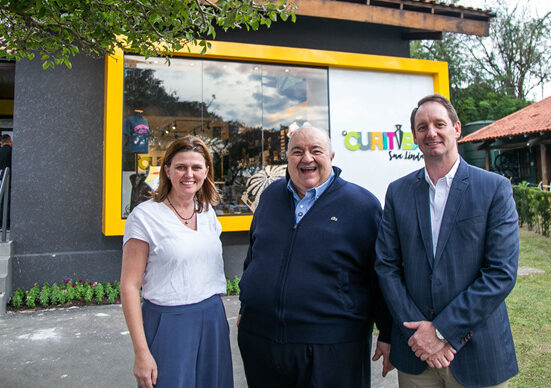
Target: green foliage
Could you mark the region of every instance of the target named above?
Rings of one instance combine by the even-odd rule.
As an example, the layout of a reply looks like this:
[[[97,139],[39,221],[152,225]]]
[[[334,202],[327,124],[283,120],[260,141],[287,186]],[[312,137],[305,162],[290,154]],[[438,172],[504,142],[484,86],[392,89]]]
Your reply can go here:
[[[65,296],[66,302],[69,302],[75,299],[76,298],[76,294],[75,287],[73,287],[73,285],[71,281],[70,281],[66,283],[65,291],[66,289]]]
[[[506,300],[518,359],[520,373],[510,380],[509,387],[513,388],[542,387],[548,387],[551,380],[551,369],[547,366],[551,364],[551,305],[549,301],[551,297],[551,240],[521,227],[520,232],[520,245],[519,266],[535,268],[545,271],[543,273],[517,277],[515,288]]]
[[[36,300],[39,295],[40,291],[39,286],[38,288],[38,283],[35,283],[33,287],[29,290],[26,293],[26,299],[25,303],[27,307],[33,308],[36,307]]]
[[[87,54],[100,56],[114,53],[117,48],[124,48],[144,56],[163,56],[168,59],[175,50],[180,50],[190,44],[201,46],[203,54],[210,46],[206,39],[216,39],[216,31],[240,28],[256,30],[262,26],[270,27],[271,23],[280,19],[286,21],[289,17],[294,21],[295,4],[284,0],[270,0],[259,2],[252,0],[219,0],[215,2],[191,0],[146,0],[134,1],[112,0],[47,0],[25,1],[0,0],[0,48],[0,57],[19,60],[24,58],[31,59],[38,53],[45,69],[62,64],[71,69],[70,57],[82,51]]]
[[[444,33],[441,41],[413,41],[410,46],[410,54],[414,58],[443,61],[448,62],[450,87],[450,98],[458,113],[460,120],[464,123],[482,120],[496,120],[506,116],[528,105],[527,95],[533,90],[551,79],[551,63],[548,59],[548,54],[551,49],[551,13],[538,17],[529,17],[525,8],[517,7],[509,8],[497,3],[487,6],[497,10],[497,17],[490,22],[490,36],[485,38],[471,37],[459,34]]]
[[[101,304],[103,300],[103,298],[105,294],[103,285],[101,283],[97,283],[93,288],[95,297],[98,304]]]
[[[65,303],[65,298],[62,291],[59,286],[55,283],[54,283],[51,288],[51,303],[54,305],[61,304]]]
[[[240,294],[240,290],[239,286],[240,278],[236,277],[235,277],[232,282],[233,284],[233,289],[234,293],[238,295]]]
[[[20,288],[16,290],[11,298],[10,302],[13,307],[20,307],[23,305],[23,301],[25,297],[25,291],[22,289]]]
[[[39,296],[40,304],[43,306],[47,306],[50,304],[51,290],[50,286],[46,281],[42,287]]]
[[[466,46],[480,74],[496,83],[496,89],[507,95],[525,99],[530,91],[551,79],[551,64],[548,59],[551,48],[551,11],[541,17],[530,17],[528,11],[528,6],[520,7],[521,6],[510,7],[501,3],[496,3],[497,17],[490,25],[491,29],[489,38],[473,38],[472,44]]]
[[[110,304],[114,303],[117,296],[118,296],[118,292],[116,288],[115,288],[109,283],[104,283],[105,292],[107,299],[108,303],[110,303]]]
[[[226,279],[226,287],[227,295],[231,295],[233,289],[233,285],[231,281],[228,279]]]
[[[483,120],[497,120],[521,109],[529,105],[529,101],[494,91],[489,87],[485,90],[480,90],[479,86],[475,84],[463,89],[458,89],[453,91],[452,99],[461,122],[466,123]]]
[[[469,64],[468,54],[464,48],[465,37],[459,34],[449,33],[443,33],[442,40],[430,41],[426,40],[420,41],[412,41],[410,45],[410,56],[413,58],[431,60],[443,61],[448,63],[449,83],[452,91],[459,88],[466,83],[464,82],[472,77],[472,70]]]
[[[519,216],[519,225],[522,226],[526,225],[529,230],[533,230],[545,236],[550,236],[551,212],[551,192],[541,190],[537,188],[530,188],[527,183],[522,183],[513,187],[513,194]]]
[[[75,297],[78,299],[82,299],[84,296],[85,292],[85,288],[83,283],[79,281],[75,283]]]
[[[78,280],[74,282],[69,279],[66,279],[59,284],[55,283],[50,286],[46,281],[40,288],[37,282],[30,290],[17,289],[10,300],[9,305],[16,308],[24,306],[31,308],[36,307],[37,301],[44,307],[51,305],[62,305],[74,301],[83,301],[89,303],[94,299],[99,304],[105,303],[105,296],[108,303],[115,303],[120,294],[120,283],[114,280],[113,284],[106,282],[102,283],[85,281]]]
[[[233,280],[227,279],[227,295],[239,295],[240,291],[239,284],[240,278],[236,276],[235,276]]]
[[[90,287],[86,287],[85,290],[83,298],[85,302],[86,302],[90,303],[94,295],[94,292],[92,288]]]

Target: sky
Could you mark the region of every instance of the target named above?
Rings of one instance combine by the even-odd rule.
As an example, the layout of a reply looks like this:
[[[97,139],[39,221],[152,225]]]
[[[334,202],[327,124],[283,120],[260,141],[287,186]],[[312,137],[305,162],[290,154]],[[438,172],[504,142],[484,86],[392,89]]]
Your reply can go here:
[[[538,17],[543,17],[546,13],[551,11],[551,0],[473,0],[459,0],[458,5],[460,5],[483,9],[496,10],[495,4],[499,3],[503,3],[512,8],[518,4],[519,8],[527,7],[528,12],[531,12],[531,16]],[[536,88],[530,93],[529,98],[534,101],[538,101],[544,98],[551,96],[551,83],[543,84],[543,91],[541,86]]]
[[[489,9],[495,9],[492,5],[498,2],[507,4],[508,6],[513,7],[517,4],[521,7],[525,5],[528,5],[532,11],[538,14],[534,13],[534,16],[543,16],[546,12],[551,11],[551,0],[503,0],[499,1],[493,0],[460,0],[458,4],[461,5],[468,6],[476,8]]]

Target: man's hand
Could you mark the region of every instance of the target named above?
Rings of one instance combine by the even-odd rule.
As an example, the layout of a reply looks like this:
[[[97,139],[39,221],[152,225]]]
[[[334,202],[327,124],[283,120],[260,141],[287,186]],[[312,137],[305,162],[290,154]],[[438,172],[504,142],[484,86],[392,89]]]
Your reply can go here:
[[[391,346],[387,343],[379,341],[377,341],[376,348],[375,352],[372,359],[373,361],[377,361],[383,355],[383,364],[382,377],[385,377],[389,371],[395,368],[390,361],[390,350]]]
[[[436,353],[430,355],[426,361],[430,368],[444,368],[450,365],[454,358],[454,354],[456,354],[456,350],[448,343],[446,343],[443,349]]]
[[[236,322],[236,326],[239,327],[240,322],[241,318],[241,314],[238,314],[238,316]]]
[[[408,344],[417,357],[426,362],[430,355],[437,353],[445,347],[445,343],[437,338],[434,325],[429,321],[419,321],[415,322],[404,322],[403,325],[407,328],[417,331],[409,338]]]

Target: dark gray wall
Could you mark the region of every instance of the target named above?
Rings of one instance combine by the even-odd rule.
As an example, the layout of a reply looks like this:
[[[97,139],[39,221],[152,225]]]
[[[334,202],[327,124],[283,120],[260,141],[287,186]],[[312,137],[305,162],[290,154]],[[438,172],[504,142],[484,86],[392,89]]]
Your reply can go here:
[[[332,20],[297,16],[297,23],[287,22],[277,22],[268,29],[262,27],[257,31],[247,31],[243,29],[230,30],[226,32],[221,31],[217,33],[217,40],[270,45],[360,53],[404,57],[410,57],[409,42],[401,39],[403,29],[396,27],[338,20]]]
[[[65,278],[111,281],[119,278],[122,237],[104,237],[101,231],[102,209],[103,130],[104,92],[104,60],[80,56],[72,59],[73,67],[71,71],[60,65],[54,70],[43,70],[39,60],[17,62],[15,77],[15,95],[11,233],[14,250],[13,273],[14,287],[29,287],[35,282],[58,282]],[[400,39],[401,30],[397,28],[299,17],[296,23],[275,23],[270,30],[247,33],[234,31],[218,35],[218,39],[231,41],[399,56],[409,56],[409,43]],[[240,274],[248,243],[247,231],[222,234],[226,274],[230,278]]]
[[[43,70],[40,61],[24,61],[16,64],[15,86],[14,129],[11,238],[14,242],[14,283],[16,287],[29,285],[36,281],[58,281],[66,277],[99,280],[113,280],[117,278],[120,265],[121,237],[106,237],[101,234],[102,201],[104,60],[80,56],[72,59],[73,69],[58,66],[55,70]]]

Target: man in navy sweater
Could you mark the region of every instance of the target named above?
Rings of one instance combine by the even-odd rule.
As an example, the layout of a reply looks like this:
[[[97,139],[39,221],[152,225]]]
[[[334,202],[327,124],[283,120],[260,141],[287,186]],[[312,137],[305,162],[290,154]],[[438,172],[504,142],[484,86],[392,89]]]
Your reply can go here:
[[[383,357],[383,377],[392,367],[389,361],[391,318],[379,289],[374,271],[374,246],[382,211],[379,201],[368,191],[339,177],[340,169],[331,165],[333,155],[327,133],[314,127],[301,127],[291,137],[287,153],[288,163],[288,176],[271,184],[262,194],[251,225],[249,247],[240,284],[241,313],[238,319],[238,340],[249,388],[290,387],[370,387],[370,355],[372,330],[374,320],[380,332],[373,360]]]

